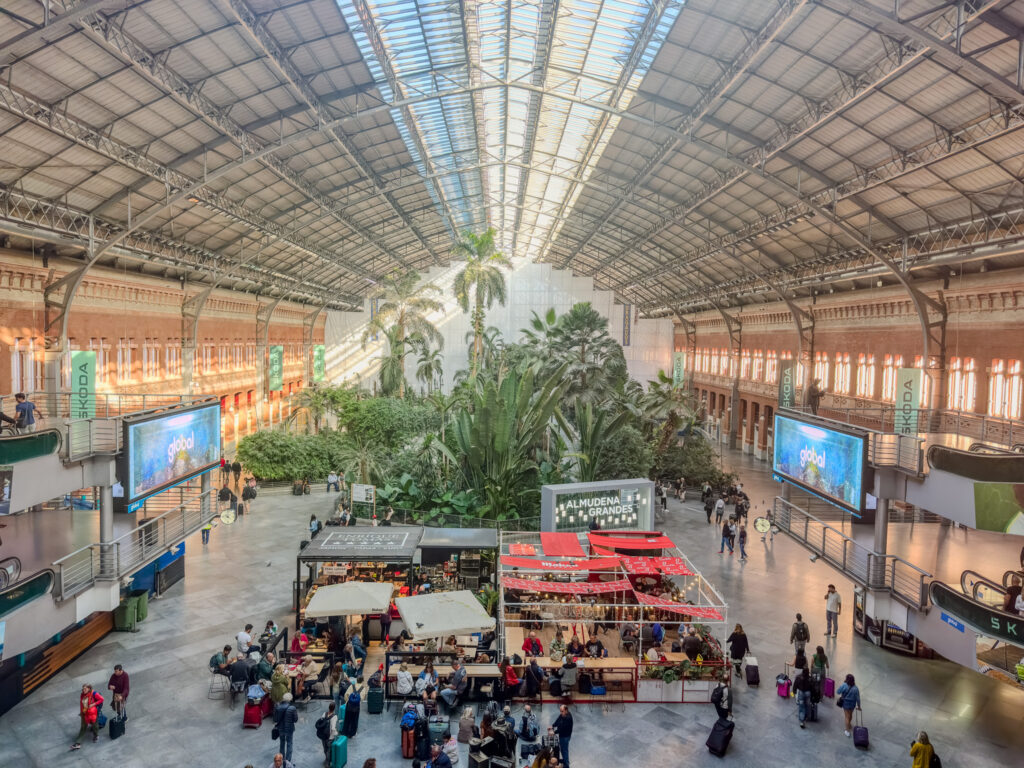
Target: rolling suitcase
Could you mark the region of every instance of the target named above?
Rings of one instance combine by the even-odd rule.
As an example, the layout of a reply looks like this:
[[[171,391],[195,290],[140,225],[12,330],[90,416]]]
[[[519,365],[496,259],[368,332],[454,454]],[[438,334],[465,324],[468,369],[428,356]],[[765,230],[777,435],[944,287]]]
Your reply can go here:
[[[811,702],[816,705],[822,698],[822,684],[820,678],[811,676]]]
[[[745,671],[747,686],[759,686],[760,679],[758,663],[756,658],[752,656],[746,656],[746,666]]]
[[[125,734],[126,730],[126,718],[122,717],[115,717],[109,721],[109,735],[111,740],[114,740]]]
[[[330,754],[330,768],[345,768],[347,761],[347,737],[343,735],[339,735],[331,745]]]
[[[428,724],[430,740],[432,744],[440,745],[444,743],[443,734],[449,731],[450,727],[447,716],[432,716]]]
[[[402,757],[405,759],[411,759],[415,757],[415,734],[413,728],[403,728],[401,731],[401,745]]]
[[[854,725],[852,735],[854,746],[858,748],[865,749],[869,749],[869,741],[868,728],[863,725],[862,712],[858,709],[855,713]]]
[[[817,702],[813,700],[806,706],[806,720],[812,722],[818,722],[818,709]]]
[[[264,717],[263,712],[262,699],[260,703],[246,703],[244,707],[242,725],[243,728],[260,728]]]
[[[781,674],[776,677],[777,692],[779,697],[786,699],[788,699],[790,695],[791,681],[789,677],[785,674]]]
[[[724,757],[733,734],[734,722],[720,717],[713,727],[706,744],[710,753],[719,757]]]
[[[367,695],[367,710],[369,714],[379,714],[383,712],[384,706],[384,689],[382,688],[370,688]]]
[[[835,680],[826,676],[823,680],[823,695],[827,698],[834,698],[835,694]]]

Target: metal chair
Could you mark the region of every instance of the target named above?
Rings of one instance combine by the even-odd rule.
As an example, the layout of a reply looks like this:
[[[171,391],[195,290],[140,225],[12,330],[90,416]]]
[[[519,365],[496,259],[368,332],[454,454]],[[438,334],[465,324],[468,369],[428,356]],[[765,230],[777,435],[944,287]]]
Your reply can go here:
[[[211,667],[210,669],[211,677],[208,690],[208,699],[214,700],[223,699],[229,688],[229,682],[227,676],[217,672]]]

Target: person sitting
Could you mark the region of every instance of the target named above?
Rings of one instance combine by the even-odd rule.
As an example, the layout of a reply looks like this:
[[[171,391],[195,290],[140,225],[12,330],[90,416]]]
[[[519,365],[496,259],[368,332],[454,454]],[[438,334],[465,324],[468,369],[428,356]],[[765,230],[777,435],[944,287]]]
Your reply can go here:
[[[543,685],[547,677],[546,673],[539,665],[536,657],[532,657],[530,662],[524,673],[524,679],[526,682],[526,688],[525,693],[527,697],[539,696],[543,689]]]
[[[290,646],[290,652],[297,654],[304,654],[310,642],[310,639],[303,628],[300,632],[293,636],[292,642]]]
[[[302,663],[298,671],[296,695],[301,698],[307,700],[311,697],[305,690],[306,681],[311,679],[315,680],[319,672],[319,666],[314,660],[313,656],[307,654],[302,659]]]
[[[434,669],[431,661],[427,661],[416,682],[416,690],[425,702],[430,701],[436,701],[438,684],[438,677]]]
[[[273,652],[267,652],[263,658],[259,662],[256,669],[256,673],[257,679],[263,679],[268,680],[271,678],[275,664],[276,659]]]
[[[530,704],[525,704],[519,727],[514,729],[516,736],[520,739],[527,742],[533,742],[539,737],[539,726],[536,717],[532,712]]]
[[[549,653],[550,657],[553,661],[560,662],[564,658],[566,651],[566,646],[564,640],[563,635],[561,630],[557,630],[555,637],[549,648]]]
[[[578,668],[576,663],[568,656],[559,671],[559,676],[561,680],[561,688],[562,696],[567,696],[571,695],[572,688],[574,688],[578,679]]]
[[[620,643],[623,649],[629,651],[636,647],[638,635],[638,630],[635,624],[630,622],[622,625],[620,632]]]
[[[220,652],[211,657],[209,664],[214,673],[230,677],[230,663],[231,665],[230,654],[232,649],[230,645],[225,645]]]
[[[538,657],[543,655],[543,648],[541,642],[537,637],[535,631],[531,631],[528,636],[524,641],[522,647],[525,656],[530,657]]]
[[[489,712],[485,712],[482,718],[479,730],[481,740],[489,738],[493,735],[493,728],[494,716]]]
[[[585,651],[584,647],[578,636],[574,634],[569,642],[566,653],[570,657],[575,658],[582,657]]]
[[[454,635],[450,635],[445,639],[440,652],[456,655],[458,651],[458,646],[456,638]]]
[[[691,628],[682,643],[683,652],[685,653],[690,661],[695,661],[701,650],[701,640],[696,635],[695,630]]]
[[[505,656],[499,666],[499,670],[505,687],[508,692],[509,699],[515,695],[522,681],[518,676],[508,656]]]
[[[659,661],[664,659],[661,649],[661,644],[655,641],[648,649],[645,656],[649,661]]]
[[[399,696],[409,696],[415,691],[415,684],[412,675],[408,670],[407,664],[403,662],[400,666],[396,676],[396,691]]]
[[[236,693],[243,693],[248,687],[251,682],[250,677],[250,663],[248,659],[239,656],[230,666],[230,672],[229,676],[231,683],[231,691],[233,696]]]
[[[595,635],[590,637],[585,647],[586,656],[590,658],[603,658],[608,656],[608,653],[601,641]]]
[[[468,684],[467,671],[460,661],[456,659],[452,664],[452,671],[449,677],[447,687],[439,692],[441,697],[450,708],[454,708],[459,697],[464,694]]]

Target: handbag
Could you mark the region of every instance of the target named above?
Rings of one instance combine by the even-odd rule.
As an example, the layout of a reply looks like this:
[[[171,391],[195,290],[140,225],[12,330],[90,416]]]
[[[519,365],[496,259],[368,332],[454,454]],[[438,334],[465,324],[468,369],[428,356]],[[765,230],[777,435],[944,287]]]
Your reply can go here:
[[[280,731],[278,726],[274,726],[271,732],[271,736],[272,740],[277,741],[280,737]]]

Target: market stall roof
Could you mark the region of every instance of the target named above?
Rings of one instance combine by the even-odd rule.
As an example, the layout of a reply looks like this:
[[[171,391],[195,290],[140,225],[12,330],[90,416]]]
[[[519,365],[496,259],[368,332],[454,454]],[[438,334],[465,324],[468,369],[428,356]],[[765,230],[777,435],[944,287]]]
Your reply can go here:
[[[306,618],[384,613],[389,606],[393,588],[391,583],[366,582],[350,581],[345,583],[323,586],[317,589],[305,610]]]
[[[498,545],[498,537],[497,530],[493,528],[424,528],[419,544],[420,549],[464,550],[471,549],[495,549]]]
[[[652,549],[665,549],[674,548],[674,544],[670,538],[658,532],[648,532],[636,535],[630,535],[626,532],[616,530],[613,534],[606,534],[598,532],[590,533],[588,537],[591,545],[598,547],[635,550]]]
[[[408,527],[396,526],[388,528],[353,529],[344,527],[325,529],[297,554],[300,561],[322,561],[410,563],[424,531],[421,527]]]
[[[394,601],[405,626],[415,639],[421,639],[491,630],[495,629],[495,619],[489,615],[471,591],[460,591],[442,592],[398,598]]]
[[[501,556],[502,565],[517,569],[541,571],[572,571],[605,570],[620,567],[620,558],[616,557],[598,558],[582,560],[563,560],[510,556]]]
[[[563,556],[570,557],[585,557],[586,554],[579,542],[577,534],[569,532],[541,532],[540,537],[545,557]]]

